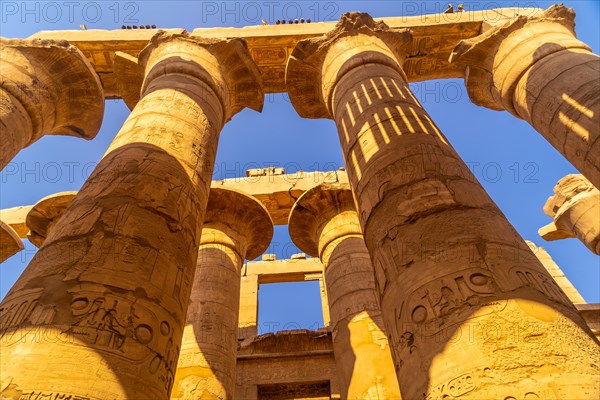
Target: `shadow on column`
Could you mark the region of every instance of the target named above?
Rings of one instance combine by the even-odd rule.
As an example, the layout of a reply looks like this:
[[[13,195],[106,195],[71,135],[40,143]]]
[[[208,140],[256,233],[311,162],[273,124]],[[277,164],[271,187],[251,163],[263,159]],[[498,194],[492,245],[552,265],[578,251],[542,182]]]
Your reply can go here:
[[[356,70],[337,77],[331,108],[336,119],[349,174],[382,300],[382,309],[403,397],[407,399],[434,399],[487,394],[503,400],[574,398],[593,398],[597,395],[598,353],[597,342],[578,312],[497,207],[412,94],[391,60],[383,63],[379,53],[377,63],[340,67],[341,71]],[[371,56],[360,54],[367,61]]]

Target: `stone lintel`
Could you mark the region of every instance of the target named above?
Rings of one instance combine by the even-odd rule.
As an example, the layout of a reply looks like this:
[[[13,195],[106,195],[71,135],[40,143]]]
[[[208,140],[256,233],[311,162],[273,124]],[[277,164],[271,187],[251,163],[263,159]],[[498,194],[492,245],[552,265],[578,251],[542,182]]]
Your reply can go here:
[[[436,14],[413,16],[384,17],[383,20],[392,30],[405,28],[413,30],[413,38],[404,67],[409,81],[463,77],[464,69],[447,61],[451,52],[459,41],[480,35],[485,21],[492,21],[497,24],[514,18],[516,14],[527,15],[535,15],[544,11],[537,8],[500,8],[493,10],[483,10],[449,14]],[[192,35],[208,38],[244,38],[247,42],[253,58],[259,69],[264,82],[265,93],[285,92],[285,68],[289,54],[300,40],[320,36],[333,29],[337,22],[319,22],[309,24],[250,26],[239,28],[198,28],[193,30]],[[158,29],[131,30],[91,30],[42,31],[34,34],[31,38],[57,39],[68,40],[84,53],[101,78],[107,98],[122,98],[114,72],[114,52],[123,52],[136,57],[145,46]],[[184,29],[168,29],[169,32],[182,33]]]
[[[257,276],[260,284],[272,283],[295,282],[299,282],[311,280],[319,280],[323,272],[323,266],[321,262],[318,258],[309,258],[305,259],[290,259],[271,261],[260,261],[248,262],[242,269],[242,276]]]

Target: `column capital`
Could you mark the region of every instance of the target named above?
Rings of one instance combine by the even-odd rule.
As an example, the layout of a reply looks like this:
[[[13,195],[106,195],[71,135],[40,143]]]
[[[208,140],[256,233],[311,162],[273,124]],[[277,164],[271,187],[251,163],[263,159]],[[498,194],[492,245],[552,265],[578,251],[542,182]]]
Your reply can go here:
[[[26,224],[29,229],[27,237],[32,244],[39,248],[50,234],[53,228],[63,215],[68,206],[71,204],[77,193],[76,191],[69,191],[67,192],[61,192],[50,195],[43,198],[36,203],[28,213],[26,217]]]
[[[500,25],[490,27],[480,35],[470,39],[462,40],[451,53],[449,62],[461,64],[465,69],[465,81],[470,98],[475,104],[496,110],[505,110],[521,118],[512,99],[518,83],[526,71],[543,58],[566,49],[579,49],[592,51],[587,45],[575,38],[575,12],[561,4],[552,6],[539,15],[529,16],[519,16]]]
[[[19,39],[0,38],[0,62],[2,66],[0,87],[19,101],[31,120],[32,135],[26,145],[33,143],[45,134],[74,136],[89,140],[94,138],[100,129],[104,112],[104,93],[100,79],[87,59],[76,47],[63,40]]]
[[[216,244],[225,246],[234,250],[240,254],[241,258],[250,260],[259,256],[269,247],[273,234],[273,223],[265,206],[257,199],[239,190],[212,187],[210,191],[206,214],[204,220],[200,246]]]
[[[141,89],[142,97],[148,90],[156,90],[154,83],[157,78],[171,74],[179,74],[197,79],[203,82],[214,91],[221,103],[225,112],[225,122],[232,118],[236,113],[247,107],[260,112],[263,106],[264,96],[260,74],[249,52],[246,41],[240,38],[230,39],[217,39],[193,37],[186,32],[174,34],[162,31],[152,37],[149,43],[138,56],[139,64],[146,70]],[[183,80],[176,83],[184,87],[187,83]]]
[[[598,218],[600,211],[600,191],[596,188],[582,174],[571,174],[560,179],[554,189],[554,195],[548,198],[544,206],[544,211],[549,217],[553,218],[553,222],[539,229],[540,236],[549,241],[571,238],[578,238],[593,252],[600,255],[600,222]]]
[[[334,29],[320,37],[300,41],[293,50],[286,68],[286,84],[291,101],[300,116],[304,118],[331,118],[332,110],[331,104],[333,90],[341,77],[351,69],[370,63],[378,63],[388,65],[395,69],[406,79],[402,66],[405,55],[405,48],[413,38],[409,29],[391,29],[382,21],[375,22],[368,13],[351,12],[343,14]]]
[[[314,257],[321,256],[328,244],[340,238],[350,236],[358,236],[362,238],[362,233],[351,190],[349,184],[338,183],[334,184],[321,184],[307,191],[298,198],[290,213],[288,225],[291,239],[302,251]]]

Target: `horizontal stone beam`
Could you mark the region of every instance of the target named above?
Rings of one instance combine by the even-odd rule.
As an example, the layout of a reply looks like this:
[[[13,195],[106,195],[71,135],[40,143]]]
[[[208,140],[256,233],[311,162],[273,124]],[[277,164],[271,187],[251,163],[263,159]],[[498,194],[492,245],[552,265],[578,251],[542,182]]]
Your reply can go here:
[[[291,282],[298,282],[310,280],[317,280],[322,276],[323,270],[323,266],[319,258],[307,258],[305,259],[290,259],[270,261],[257,261],[249,262],[242,269],[242,276],[257,275],[259,284]]]
[[[391,29],[410,28],[413,33],[412,42],[408,48],[408,55],[403,67],[410,82],[444,78],[461,78],[464,72],[460,66],[448,62],[451,51],[461,40],[471,38],[478,35],[490,25],[500,24],[519,15],[531,16],[544,11],[537,8],[501,8],[497,9],[463,12],[448,14],[434,14],[414,16],[385,17],[381,18]],[[285,92],[285,67],[292,50],[300,40],[319,36],[329,31],[335,26],[336,22],[318,22],[320,23],[250,26],[239,28],[197,28],[192,31],[192,35],[210,38],[243,38],[247,41],[251,54],[259,69],[264,82],[264,93]],[[116,76],[114,65],[115,53],[120,52],[136,57],[145,46],[158,29],[121,30],[84,30],[40,31],[29,38],[54,39],[66,40],[80,49],[93,65],[103,84],[106,98],[122,98],[124,93],[134,93],[138,83],[125,77],[119,81]],[[176,33],[184,29],[164,29]]]

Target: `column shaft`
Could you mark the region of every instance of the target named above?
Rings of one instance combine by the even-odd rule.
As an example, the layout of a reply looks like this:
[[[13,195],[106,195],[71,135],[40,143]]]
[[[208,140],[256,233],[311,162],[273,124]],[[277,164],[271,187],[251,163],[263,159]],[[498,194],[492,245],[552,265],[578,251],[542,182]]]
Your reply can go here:
[[[290,235],[295,244],[303,251],[314,256],[320,256],[324,266],[324,276],[333,333],[333,346],[340,386],[341,399],[400,399],[400,393],[389,346],[385,331],[374,280],[374,273],[369,254],[365,246],[349,185],[332,184],[328,185],[323,184],[309,190],[296,201],[289,218]]]
[[[219,244],[203,244],[199,249],[197,270],[195,276],[177,370],[176,384],[171,399],[232,399],[235,388],[235,371],[237,352],[237,333],[240,291],[240,270],[244,260],[235,250]],[[203,235],[210,233],[205,229]]]
[[[372,398],[377,399],[400,399],[400,394],[391,356],[390,348],[386,337],[381,310],[378,303],[371,261],[362,236],[347,236],[332,242],[324,249],[322,259],[325,266],[325,278],[333,327],[333,344],[343,398],[352,399]]]
[[[397,372],[403,397],[432,399],[471,393],[465,398],[522,398],[530,392],[541,398],[552,398],[554,391],[545,382],[548,378],[560,393],[583,400],[599,390],[593,360],[598,360],[598,349],[584,323],[568,299],[536,259],[416,100],[402,76],[393,68],[380,64],[367,64],[347,72],[336,85],[332,103],[349,175],[359,209],[367,246],[374,261],[376,279],[382,298],[382,311],[393,346]],[[556,369],[554,373],[545,373],[537,360],[543,347],[545,361]],[[561,358],[565,351],[591,363]],[[530,383],[532,370],[541,378]]]
[[[237,335],[240,305],[240,272],[245,257],[254,258],[261,254],[269,245],[273,232],[273,226],[268,212],[258,200],[244,193],[213,186],[211,190],[201,241],[198,259],[182,343],[182,350],[178,361],[174,387],[171,399],[204,399],[227,400],[234,399],[237,352]]]

